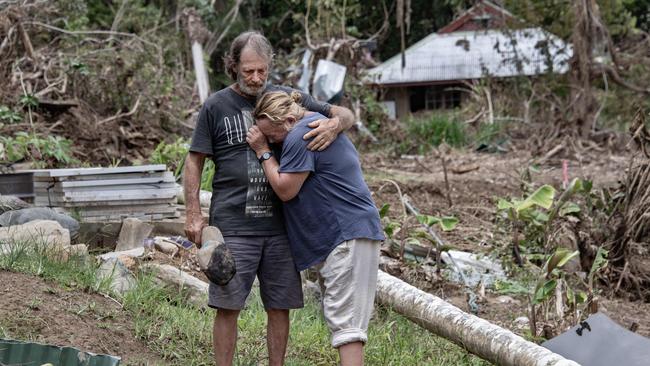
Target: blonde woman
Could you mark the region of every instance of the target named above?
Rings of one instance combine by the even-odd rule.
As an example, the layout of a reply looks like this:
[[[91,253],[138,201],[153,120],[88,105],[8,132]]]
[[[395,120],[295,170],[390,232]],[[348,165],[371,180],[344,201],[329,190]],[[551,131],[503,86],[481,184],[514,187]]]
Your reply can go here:
[[[315,266],[319,272],[323,289],[323,306],[325,318],[332,333],[332,346],[339,350],[341,366],[363,365],[363,347],[367,339],[367,327],[374,301],[380,244],[384,238],[377,210],[362,174],[357,152],[350,140],[343,134],[339,135],[325,151],[311,151],[307,149],[308,142],[302,136],[309,130],[308,123],[324,117],[317,113],[307,111],[298,104],[300,93],[271,92],[266,94],[259,100],[253,113],[256,123],[248,132],[247,141],[258,157],[271,187],[284,203],[285,218],[290,247],[297,269],[302,270]],[[282,144],[282,153],[278,163],[269,147],[268,142]]]

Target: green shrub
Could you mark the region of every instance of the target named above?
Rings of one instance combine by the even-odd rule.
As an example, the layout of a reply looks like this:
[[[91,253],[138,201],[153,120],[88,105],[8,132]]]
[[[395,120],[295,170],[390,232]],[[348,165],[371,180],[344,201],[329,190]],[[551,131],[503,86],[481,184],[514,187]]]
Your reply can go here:
[[[15,123],[22,121],[23,118],[20,113],[14,111],[6,106],[2,105],[0,105],[0,122],[5,122],[10,124]]]
[[[172,143],[160,142],[152,154],[150,159],[150,163],[157,164],[165,164],[174,174],[177,180],[180,179],[183,170],[185,159],[189,150],[189,140],[181,137]],[[201,190],[212,191],[212,182],[215,172],[215,166],[212,160],[209,159],[205,161],[201,179]]]
[[[27,160],[32,162],[36,168],[64,167],[69,165],[78,164],[78,160],[73,157],[71,148],[72,142],[65,138],[50,135],[46,137],[41,136],[35,133],[18,132],[13,136],[0,136],[0,161],[15,162],[23,160]]]
[[[418,147],[420,153],[428,151],[432,147],[436,147],[443,143],[455,147],[463,147],[467,142],[467,133],[464,124],[456,120],[453,115],[436,114],[432,114],[424,117],[412,117],[408,120],[407,125],[408,135],[410,140],[415,143],[419,142]]]

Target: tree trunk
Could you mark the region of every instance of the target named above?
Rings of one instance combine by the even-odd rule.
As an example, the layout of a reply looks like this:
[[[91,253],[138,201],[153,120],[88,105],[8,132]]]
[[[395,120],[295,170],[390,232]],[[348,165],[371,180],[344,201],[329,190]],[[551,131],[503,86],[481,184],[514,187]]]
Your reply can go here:
[[[378,275],[377,292],[377,300],[382,304],[389,307],[432,332],[453,342],[464,348],[469,352],[496,364],[506,366],[580,366],[576,362],[568,360],[536,344],[529,342],[509,331],[492,324],[485,320],[469,314],[435,296],[422,291],[380,270]]]
[[[595,0],[579,0],[574,2],[573,6],[574,20],[575,24],[572,35],[573,55],[570,61],[570,76],[572,89],[571,96],[573,130],[580,136],[584,138],[588,137],[596,121],[599,104],[594,93],[591,80],[591,71],[593,64],[594,56],[604,57],[608,54],[605,49],[604,30]],[[598,52],[595,56],[594,51]]]

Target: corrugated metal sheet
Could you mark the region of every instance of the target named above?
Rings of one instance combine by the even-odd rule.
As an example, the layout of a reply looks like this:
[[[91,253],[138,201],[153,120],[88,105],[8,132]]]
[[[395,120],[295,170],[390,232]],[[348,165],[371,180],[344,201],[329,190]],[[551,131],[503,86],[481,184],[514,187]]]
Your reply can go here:
[[[508,77],[522,75],[534,75],[548,72],[552,64],[552,71],[562,73],[568,71],[568,60],[571,55],[571,51],[562,40],[540,28],[530,28],[518,30],[494,30],[459,32],[429,35],[406,50],[406,68],[401,67],[401,53],[368,71],[368,81],[377,84],[402,84],[476,79],[488,76],[497,77]]]
[[[0,364],[5,365],[41,365],[50,363],[55,366],[119,366],[120,362],[119,357],[84,352],[72,347],[62,347],[12,340],[0,339]]]

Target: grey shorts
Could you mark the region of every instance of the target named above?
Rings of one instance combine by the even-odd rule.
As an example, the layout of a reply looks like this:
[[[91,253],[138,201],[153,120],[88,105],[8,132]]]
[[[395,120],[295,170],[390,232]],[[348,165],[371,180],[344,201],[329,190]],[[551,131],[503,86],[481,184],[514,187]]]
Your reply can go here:
[[[286,235],[276,235],[274,236],[226,236],[224,239],[236,262],[236,273],[230,282],[223,287],[210,282],[208,303],[209,307],[236,310],[240,310],[244,308],[246,300],[251,290],[255,278],[257,275],[260,285],[261,298],[266,309],[294,309],[303,307],[303,296],[300,275],[294,264]]]

